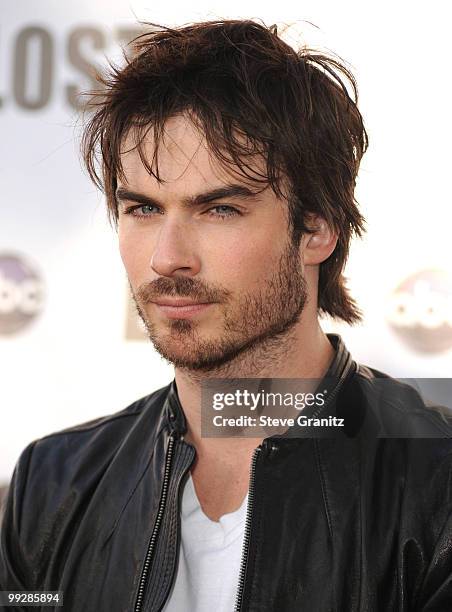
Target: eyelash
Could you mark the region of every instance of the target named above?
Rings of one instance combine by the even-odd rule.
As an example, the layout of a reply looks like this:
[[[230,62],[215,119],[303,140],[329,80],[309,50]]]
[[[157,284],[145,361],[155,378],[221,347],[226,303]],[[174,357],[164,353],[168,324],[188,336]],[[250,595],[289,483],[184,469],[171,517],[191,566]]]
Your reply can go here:
[[[221,214],[213,214],[213,216],[223,220],[235,216],[240,216],[243,214],[238,210],[232,206],[224,205],[218,205],[211,208],[205,212],[209,212],[218,208],[228,208],[229,212]],[[152,216],[152,214],[142,215],[144,214],[135,214],[135,210],[136,211],[145,207],[150,209],[151,205],[139,205],[130,207],[124,210],[124,214],[129,214],[136,218],[141,220]],[[154,205],[152,208],[156,208]]]

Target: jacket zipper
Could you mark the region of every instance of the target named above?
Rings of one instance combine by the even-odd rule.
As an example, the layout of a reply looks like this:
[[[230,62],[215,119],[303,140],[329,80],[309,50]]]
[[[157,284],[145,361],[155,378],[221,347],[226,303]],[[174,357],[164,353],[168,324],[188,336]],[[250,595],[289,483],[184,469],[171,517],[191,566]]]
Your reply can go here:
[[[239,575],[238,588],[234,610],[234,612],[240,612],[242,604],[244,587],[245,575],[248,559],[251,530],[251,519],[254,501],[254,494],[255,474],[257,458],[259,453],[262,449],[262,443],[254,451],[252,458],[250,476],[250,481],[248,499],[247,511],[244,530],[244,539],[242,556]]]
[[[247,511],[244,532],[244,540],[242,557],[241,561],[238,585],[238,589],[234,608],[234,612],[240,612],[243,601],[243,593],[244,589],[245,575],[248,559],[251,531],[251,519],[254,502],[254,495],[255,473],[258,453],[262,450],[264,444],[272,438],[268,438],[254,450],[251,467],[249,493]],[[328,399],[327,403],[331,402],[337,394],[345,381],[350,375],[353,365],[353,363],[348,369],[345,375],[341,378]],[[312,416],[316,417],[325,407],[323,406]]]
[[[155,524],[149,541],[138,589],[134,612],[140,612],[142,608],[144,593],[153,554],[160,526],[164,513],[166,503],[169,480],[171,464],[175,440],[174,434],[172,433],[169,438],[167,454],[166,456],[162,492],[160,500],[158,512]]]

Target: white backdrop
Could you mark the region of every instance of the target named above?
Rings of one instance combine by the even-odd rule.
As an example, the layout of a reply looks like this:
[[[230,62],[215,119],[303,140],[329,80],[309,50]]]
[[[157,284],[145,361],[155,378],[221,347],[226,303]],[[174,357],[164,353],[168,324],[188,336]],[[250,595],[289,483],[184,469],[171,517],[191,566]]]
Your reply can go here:
[[[25,328],[1,333],[1,317],[6,313],[6,279],[3,275],[3,315],[0,311],[0,397],[1,417],[0,480],[7,480],[23,446],[38,436],[124,408],[129,403],[172,380],[172,368],[160,359],[148,342],[126,339],[126,281],[117,250],[115,233],[108,225],[102,200],[84,174],[78,159],[77,111],[71,105],[78,90],[91,88],[86,65],[105,62],[105,56],[120,59],[118,42],[140,19],[175,25],[210,18],[261,18],[268,24],[297,21],[305,42],[332,50],[348,61],[358,80],[361,107],[370,137],[370,148],[363,161],[357,194],[370,228],[364,240],[354,245],[347,270],[352,291],[365,312],[364,324],[354,329],[325,322],[325,329],[340,331],[356,359],[397,376],[449,376],[452,369],[452,309],[445,299],[451,297],[451,236],[450,146],[451,135],[449,74],[451,61],[448,3],[383,3],[304,1],[294,11],[289,0],[281,0],[272,7],[256,2],[198,2],[196,11],[181,3],[126,2],[119,0],[84,0],[77,3],[15,0],[1,3],[0,32],[0,195],[0,264],[9,252],[30,263],[46,288],[42,312]],[[389,324],[388,314],[398,312],[399,332]],[[451,323],[439,325],[445,312]],[[396,310],[402,301],[405,311]]]

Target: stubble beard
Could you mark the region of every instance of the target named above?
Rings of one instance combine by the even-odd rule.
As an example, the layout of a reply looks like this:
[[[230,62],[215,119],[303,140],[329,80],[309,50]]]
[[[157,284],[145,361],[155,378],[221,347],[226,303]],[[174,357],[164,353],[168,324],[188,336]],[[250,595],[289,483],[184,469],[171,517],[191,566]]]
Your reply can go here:
[[[229,291],[210,292],[210,296],[223,296],[215,306],[223,315],[222,328],[216,337],[209,339],[201,339],[197,321],[187,319],[167,319],[167,333],[159,332],[158,326],[150,320],[146,313],[146,306],[149,302],[151,284],[158,290],[160,295],[176,295],[198,299],[203,295],[195,281],[189,277],[159,278],[148,286],[142,286],[132,293],[138,313],[157,352],[168,362],[194,376],[201,374],[218,377],[245,376],[254,376],[272,363],[283,358],[293,339],[292,332],[302,313],[307,300],[307,285],[300,266],[298,247],[290,242],[281,256],[274,272],[258,290],[240,296],[235,304],[228,300]]]

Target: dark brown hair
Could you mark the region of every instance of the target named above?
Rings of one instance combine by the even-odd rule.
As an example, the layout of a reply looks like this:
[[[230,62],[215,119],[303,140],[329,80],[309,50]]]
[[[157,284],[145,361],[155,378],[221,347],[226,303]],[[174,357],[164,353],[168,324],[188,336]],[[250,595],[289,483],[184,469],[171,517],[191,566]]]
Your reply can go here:
[[[167,120],[177,114],[186,113],[205,135],[207,144],[218,160],[232,170],[255,182],[270,185],[276,195],[287,199],[292,239],[297,246],[302,234],[312,231],[307,222],[310,213],[321,215],[339,235],[336,249],[320,266],[318,300],[319,312],[352,323],[361,320],[361,313],[348,292],[343,274],[352,235],[362,235],[365,222],[357,207],[354,195],[355,182],[361,158],[367,147],[367,136],[357,104],[357,89],[354,77],[340,60],[306,48],[295,50],[278,37],[275,25],[269,28],[251,20],[227,20],[197,23],[173,29],[155,24],[147,24],[152,30],[134,40],[132,54],[123,68],[111,67],[111,74],[100,78],[103,88],[93,95],[87,107],[94,112],[87,123],[82,140],[83,157],[91,178],[105,191],[111,220],[117,222],[118,210],[115,195],[118,178],[124,178],[121,161],[125,137],[133,130],[142,162],[150,173],[159,181],[158,146]],[[144,137],[152,127],[155,146],[152,161],[145,158],[142,145]],[[266,176],[253,169],[252,155],[262,155],[266,161]],[[289,188],[283,193],[283,181]]]

